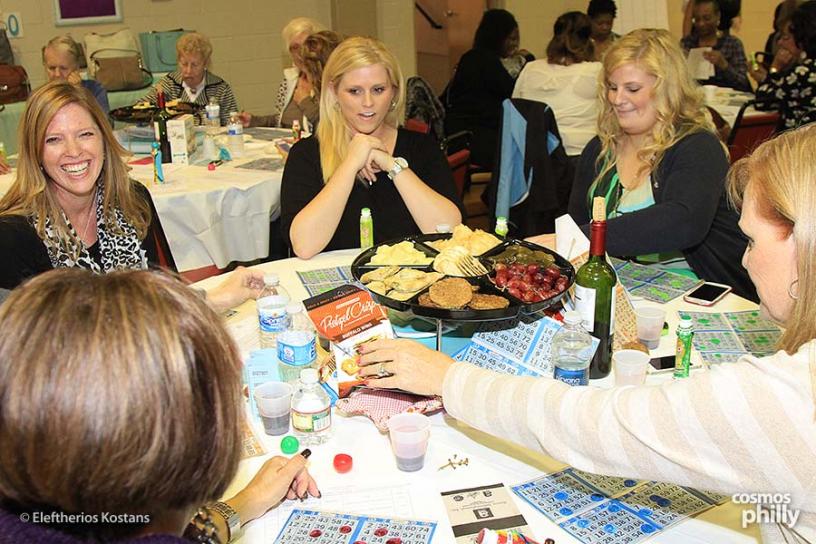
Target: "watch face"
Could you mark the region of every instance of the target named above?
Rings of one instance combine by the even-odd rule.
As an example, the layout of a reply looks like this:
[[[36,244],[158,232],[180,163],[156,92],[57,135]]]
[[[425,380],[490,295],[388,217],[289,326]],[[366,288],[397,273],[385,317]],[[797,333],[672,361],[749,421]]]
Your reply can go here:
[[[394,159],[396,164],[402,169],[407,168],[408,166],[407,160],[401,157],[398,157]]]

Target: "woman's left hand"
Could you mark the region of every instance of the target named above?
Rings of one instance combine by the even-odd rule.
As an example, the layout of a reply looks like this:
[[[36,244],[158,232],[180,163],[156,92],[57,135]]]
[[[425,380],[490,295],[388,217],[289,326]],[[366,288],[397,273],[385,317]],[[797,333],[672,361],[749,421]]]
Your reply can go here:
[[[417,342],[405,339],[386,339],[363,344],[359,347],[360,359],[358,363],[360,367],[359,376],[367,379],[367,385],[377,388],[396,388],[422,395],[441,395],[443,382],[448,369],[453,360],[445,354],[432,350]],[[379,371],[390,374],[390,377],[377,378]]]
[[[319,498],[321,495],[316,483],[306,468],[306,459],[300,455],[295,455],[290,459],[280,456],[276,456],[267,460],[249,484],[235,496],[227,501],[238,513],[243,523],[259,517],[285,499],[304,499],[309,495]]]
[[[710,62],[716,67],[722,70],[728,69],[729,64],[725,58],[720,51],[714,50],[709,51],[703,51],[703,57]]]

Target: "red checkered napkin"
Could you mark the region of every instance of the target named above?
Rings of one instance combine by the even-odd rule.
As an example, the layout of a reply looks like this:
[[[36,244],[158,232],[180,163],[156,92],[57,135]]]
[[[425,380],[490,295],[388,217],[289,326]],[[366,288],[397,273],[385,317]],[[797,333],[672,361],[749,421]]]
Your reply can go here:
[[[347,415],[356,415],[361,414],[366,416],[373,421],[376,427],[382,432],[387,432],[387,422],[391,416],[405,412],[431,413],[441,410],[443,406],[441,398],[420,396],[400,391],[366,388],[359,388],[350,393],[348,397],[337,400],[334,408]]]

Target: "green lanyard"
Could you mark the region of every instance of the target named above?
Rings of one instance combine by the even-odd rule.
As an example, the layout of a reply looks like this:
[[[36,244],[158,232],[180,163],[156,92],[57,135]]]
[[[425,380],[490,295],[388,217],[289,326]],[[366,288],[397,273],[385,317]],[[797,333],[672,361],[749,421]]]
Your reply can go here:
[[[619,182],[619,175],[617,171],[615,171],[610,180],[609,186],[605,196],[605,200],[607,211],[607,216],[611,215],[610,214],[610,197],[614,191],[618,188]],[[591,211],[592,207],[592,195],[588,195],[589,199],[588,202],[588,206]],[[618,202],[616,201],[614,205],[611,209],[614,210],[617,208]],[[618,195],[618,200],[620,199],[620,195]]]

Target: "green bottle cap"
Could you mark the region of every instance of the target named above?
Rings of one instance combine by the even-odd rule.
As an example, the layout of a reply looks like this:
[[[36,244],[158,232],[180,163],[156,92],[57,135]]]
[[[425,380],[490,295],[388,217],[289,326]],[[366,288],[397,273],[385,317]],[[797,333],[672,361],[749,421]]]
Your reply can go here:
[[[284,454],[293,454],[297,452],[299,448],[299,443],[298,439],[291,435],[287,435],[282,439],[280,444],[281,450]]]

